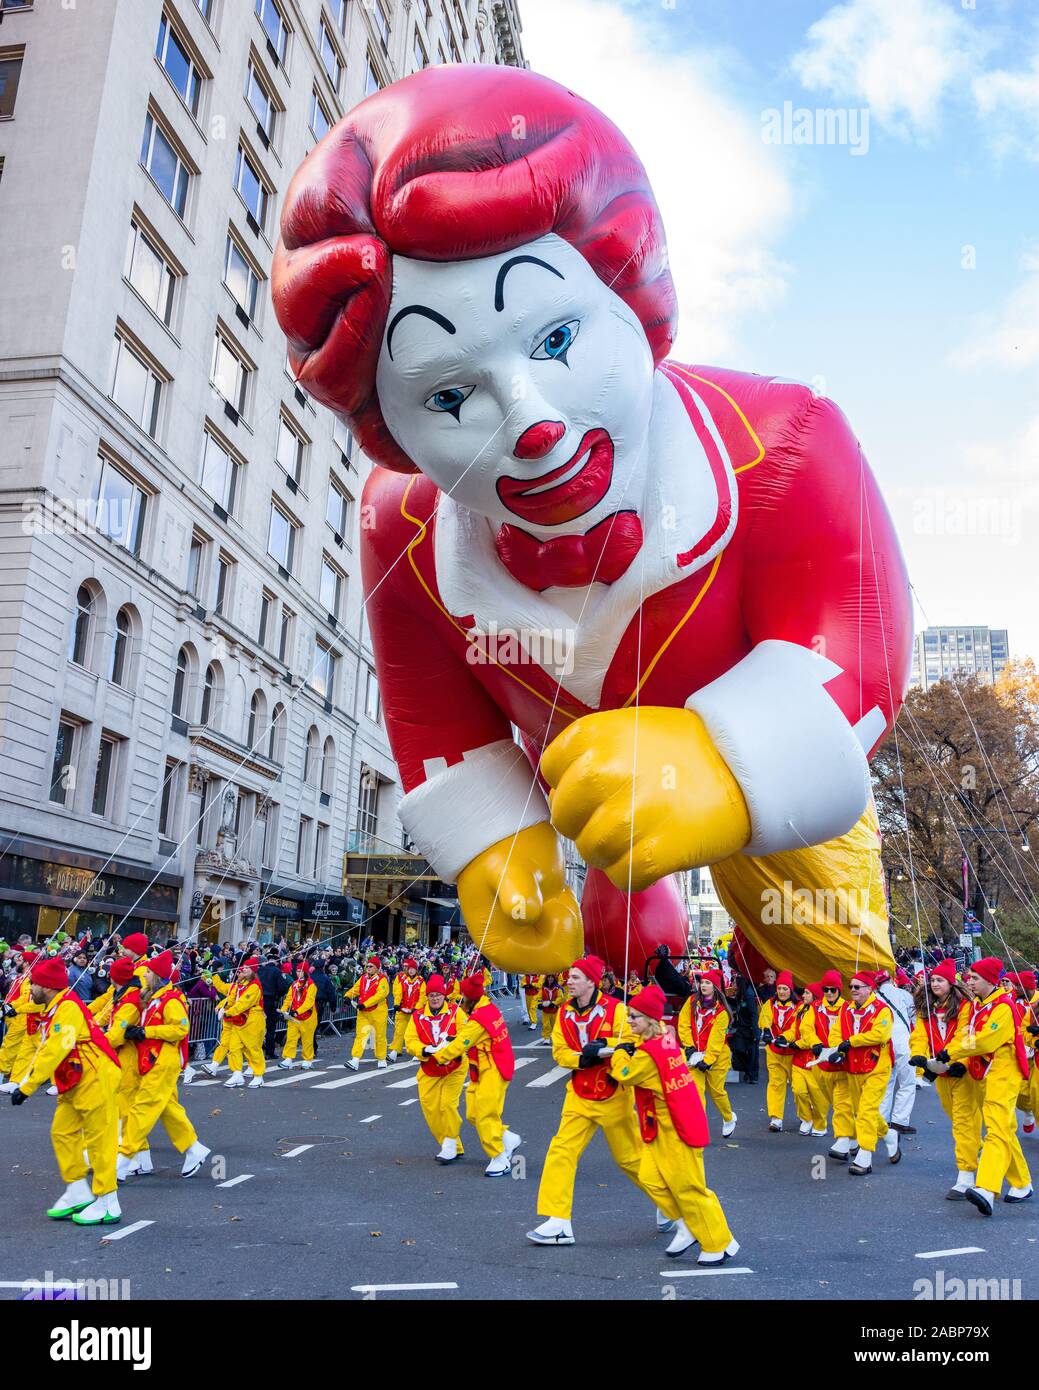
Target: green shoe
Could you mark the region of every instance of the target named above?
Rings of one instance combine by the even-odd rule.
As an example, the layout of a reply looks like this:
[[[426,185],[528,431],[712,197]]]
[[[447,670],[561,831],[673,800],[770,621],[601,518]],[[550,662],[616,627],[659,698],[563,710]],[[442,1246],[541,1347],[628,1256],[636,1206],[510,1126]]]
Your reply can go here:
[[[92,1204],[92,1199],[89,1201],[78,1203],[66,1208],[61,1208],[57,1207],[46,1210],[47,1217],[53,1220],[64,1220],[83,1210]]]
[[[104,1224],[117,1224],[121,1219],[121,1212],[114,1193],[104,1195],[97,1198],[86,1208],[82,1209],[72,1217],[74,1224],[89,1226]]]

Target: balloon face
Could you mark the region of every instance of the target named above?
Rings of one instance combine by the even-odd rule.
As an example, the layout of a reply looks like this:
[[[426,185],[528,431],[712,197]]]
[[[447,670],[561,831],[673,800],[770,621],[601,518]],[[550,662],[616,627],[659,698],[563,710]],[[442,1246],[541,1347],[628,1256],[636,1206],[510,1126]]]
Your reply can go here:
[[[639,508],[653,393],[654,368],[650,347],[638,318],[567,242],[552,233],[503,254],[472,260],[442,263],[394,257],[392,296],[377,374],[379,402],[390,432],[419,468],[458,503],[501,524],[515,524],[542,536],[584,532],[617,510]]]

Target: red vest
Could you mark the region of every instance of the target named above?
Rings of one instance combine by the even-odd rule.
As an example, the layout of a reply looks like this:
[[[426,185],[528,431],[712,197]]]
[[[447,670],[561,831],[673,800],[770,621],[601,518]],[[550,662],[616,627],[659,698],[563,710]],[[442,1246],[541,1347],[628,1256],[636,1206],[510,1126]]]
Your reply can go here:
[[[307,992],[312,981],[308,978],[301,981],[294,981],[291,988],[290,1003],[290,1010],[297,1022],[305,1021],[314,1014],[314,1006],[303,1012],[299,1012],[304,1002]]]
[[[41,1024],[50,1019],[59,1004],[67,1000],[73,1001],[80,1009],[88,1025],[88,1042],[120,1067],[119,1057],[97,1024],[80,996],[70,989],[56,999],[44,1015],[39,1016]],[[59,1094],[64,1094],[78,1085],[83,1076],[84,1064],[80,1043],[73,1048],[57,1066],[53,1075],[53,1082]]]
[[[665,1037],[643,1040],[640,1046],[657,1067],[668,1113],[680,1140],[689,1147],[704,1148],[709,1144],[709,1131],[702,1101],[682,1049],[669,1032]],[[644,1143],[653,1143],[658,1131],[657,1109],[658,1097],[650,1089],[636,1086],[635,1097],[641,1135]]]
[[[824,1002],[814,1003],[815,1023],[816,1031],[820,1041],[825,1047],[833,1047],[836,1042],[836,1032],[843,1032],[843,1018],[849,1007],[846,1001],[839,999],[835,1013],[831,1013]],[[820,1062],[820,1071],[846,1074],[845,1068],[839,1064]]]
[[[619,1000],[599,994],[588,1012],[583,1014],[571,1000],[562,1009],[559,1025],[567,1046],[580,1053],[586,1043],[612,1033]],[[571,1077],[571,1083],[575,1094],[584,1099],[595,1101],[607,1100],[615,1093],[619,1085],[610,1074],[608,1060],[595,1066],[573,1071]]]
[[[224,1015],[224,1021],[234,1027],[244,1027],[250,1016],[257,1008],[262,1010],[262,992],[260,992],[253,1008],[243,1013],[232,1016]],[[245,983],[237,982],[231,985],[227,997],[227,1003],[237,1002],[254,983],[259,987],[256,981],[249,981]]]
[[[527,974],[523,976],[523,990],[526,995],[534,995],[539,993],[540,989],[539,976]]]
[[[399,1006],[401,1012],[409,1014],[414,1012],[420,1000],[423,983],[421,976],[417,975],[412,979],[405,974],[401,974],[397,978],[401,988],[401,1002]]]
[[[491,1057],[497,1070],[506,1082],[511,1081],[515,1068],[513,1048],[506,1023],[501,1013],[495,1005],[489,1003],[476,1007],[469,1015],[484,1028],[489,1035]],[[475,1048],[469,1050],[470,1072],[471,1081],[478,1081],[478,1066]]]
[[[861,1012],[856,1012],[850,1005],[841,1018],[843,1040],[863,1032],[869,1031],[883,1011],[891,1012],[890,1007],[879,998],[875,997]],[[876,1067],[885,1045],[853,1047],[848,1052],[846,1062],[848,1075],[860,1075],[871,1073]],[[893,1061],[894,1056],[890,1038],[886,1046],[889,1058]]]
[[[554,1012],[558,1010],[562,991],[560,986],[543,986],[541,992],[541,1004],[543,1012]]]
[[[692,1034],[694,1041],[694,1051],[706,1052],[714,1023],[719,1014],[726,1011],[721,1003],[716,1001],[713,1007],[708,1011],[702,1011],[698,1004],[692,1004],[690,1021]]]
[[[1021,1029],[1019,1012],[1013,1007],[1013,1002],[1004,990],[998,989],[983,1001],[973,1001],[967,1023],[968,1035],[972,1037],[985,1029],[993,1011],[998,1004],[1005,1003],[1010,1007],[1014,1023],[1014,1047],[1017,1064],[1023,1079],[1027,1080],[1029,1076],[1029,1066]],[[975,1080],[983,1080],[995,1054],[967,1057],[967,1067],[970,1074]]]
[[[413,1020],[418,1036],[423,1045],[441,1047],[457,1035],[457,1020],[458,1004],[446,1004],[439,1014],[428,1014],[420,1011],[413,1014]],[[461,1057],[440,1064],[429,1057],[424,1057],[420,1064],[420,1069],[428,1076],[442,1076],[454,1071],[461,1065]]]
[[[774,1037],[784,1032],[790,1025],[798,1006],[792,999],[783,1004],[773,997],[772,1001],[772,1013],[773,1019],[771,1031]],[[789,1049],[777,1047],[774,1043],[770,1043],[769,1048],[774,1054],[782,1056],[789,1055]]]
[[[950,1017],[935,1009],[932,1009],[921,1018],[927,1040],[928,1054],[932,1058],[945,1048],[956,1031],[958,1020],[958,1012]]]
[[[799,1048],[793,1053],[793,1061],[795,1066],[804,1070],[813,1059],[813,1054],[809,1048]],[[799,1043],[802,1039],[801,1034],[802,1026],[810,1011],[814,1009],[815,1005],[813,1000],[813,1004],[806,1006],[802,1005],[798,1007],[796,1019],[795,1037]]]
[[[378,989],[380,982],[387,978],[380,973],[373,977],[362,975],[360,979],[359,995],[358,1004],[363,1007],[368,1007]]]
[[[189,1053],[188,1035],[176,1044],[168,1043],[160,1039],[147,1039],[136,1044],[139,1075],[144,1076],[153,1068],[163,1047],[175,1046],[179,1049],[181,1070],[187,1065]],[[152,998],[144,1007],[140,1023],[140,1027],[159,1026],[164,1022],[164,1011],[168,1001],[177,1000],[186,1008],[186,1002],[181,991],[176,988],[167,988]]]
[[[5,1003],[10,1004],[14,1004],[18,997],[25,978],[24,976],[17,976],[5,997]]]

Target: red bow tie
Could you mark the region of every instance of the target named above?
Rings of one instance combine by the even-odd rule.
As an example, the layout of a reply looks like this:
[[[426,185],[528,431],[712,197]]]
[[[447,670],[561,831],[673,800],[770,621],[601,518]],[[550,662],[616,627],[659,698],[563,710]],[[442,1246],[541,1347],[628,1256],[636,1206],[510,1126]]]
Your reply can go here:
[[[551,587],[583,587],[595,582],[611,584],[624,575],[643,544],[643,528],[638,514],[632,511],[621,511],[611,515],[582,535],[565,535],[542,541],[517,526],[506,524],[500,528],[496,540],[497,555],[509,573],[526,587],[539,592]]]

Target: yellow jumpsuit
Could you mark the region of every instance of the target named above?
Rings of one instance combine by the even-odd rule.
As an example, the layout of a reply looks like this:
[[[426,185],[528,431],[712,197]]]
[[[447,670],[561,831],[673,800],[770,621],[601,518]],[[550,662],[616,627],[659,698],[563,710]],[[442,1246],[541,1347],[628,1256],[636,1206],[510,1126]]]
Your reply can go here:
[[[860,1148],[870,1153],[874,1153],[878,1139],[887,1135],[888,1126],[879,1110],[885,1093],[892,1066],[888,1043],[892,1034],[893,1016],[889,1007],[884,1006],[866,1032],[852,1034],[848,1040],[853,1049],[875,1047],[880,1049],[879,1060],[871,1072],[857,1074],[847,1073],[852,1108],[855,1118],[855,1136]],[[852,1019],[877,1002],[877,996],[870,992],[859,1011],[852,1009]]]
[[[1028,1188],[1031,1178],[1016,1131],[1016,1100],[1022,1080],[1015,1052],[1015,1022],[1008,996],[1001,990],[999,1000],[989,1017],[987,1026],[980,1032],[975,1031],[971,1023],[979,1004],[988,1004],[990,999],[975,1002],[961,1018],[956,1032],[946,1050],[952,1062],[981,1057],[991,1059],[983,1080],[979,1083],[982,1120],[985,1133],[976,1172],[976,1187],[999,1196],[1004,1178],[1012,1188]]]
[[[266,1031],[266,1018],[261,987],[257,981],[251,980],[246,983],[238,982],[228,988],[224,1012],[225,1021],[245,1017],[244,1024],[231,1023],[227,1035],[227,1054],[229,1070],[233,1073],[242,1072],[243,1060],[248,1063],[255,1077],[263,1077],[266,1067],[263,1049]]]
[[[1022,1032],[1030,1062],[1030,1073],[1027,1081],[1022,1081],[1017,1103],[1017,1109],[1036,1117],[1039,1106],[1039,1071],[1034,1054],[1038,1036],[1028,1032],[1028,1025],[1039,1023],[1039,990],[1028,1000],[1020,1001],[1025,1014],[1022,1024]],[[0,1073],[4,1069],[0,1065]]]
[[[765,1052],[768,1075],[766,1102],[767,1115],[771,1118],[783,1120],[787,1086],[792,1088],[793,1052],[776,1052],[768,1045]],[[783,1030],[775,1026],[775,1000],[767,999],[759,1011],[758,1026],[760,1030],[767,1030],[775,1036],[783,1034]],[[808,1118],[798,1107],[799,1119]],[[786,1001],[788,1009],[793,1001]]]
[[[832,1104],[834,1139],[851,1138],[855,1135],[855,1120],[848,1074],[843,1069],[830,1071],[821,1066],[814,1071],[825,1102],[824,1115]],[[827,1047],[834,1047],[842,1040],[841,1019],[845,1010],[849,1008],[847,1001],[839,1000],[835,1008],[831,1008],[823,1001],[813,1022],[818,1041]],[[819,1026],[825,1020],[825,1031]]]
[[[494,1158],[503,1153],[505,1124],[502,1117],[508,1083],[501,1075],[491,1054],[490,1035],[474,1018],[468,1016],[463,1023],[460,1015],[458,1033],[453,1041],[433,1055],[434,1060],[443,1063],[470,1052],[470,1081],[466,1093],[466,1118],[473,1126],[488,1158]],[[474,1011],[491,1003],[484,995],[474,1006]],[[474,1065],[477,1069],[476,1079],[471,1076]]]
[[[640,1183],[641,1144],[632,1094],[621,1085],[602,1101],[584,1098],[576,1094],[572,1077],[567,1083],[559,1126],[548,1148],[538,1192],[537,1211],[539,1216],[567,1220],[571,1219],[575,1179],[580,1158],[597,1130],[601,1130],[616,1164],[637,1187]],[[563,1028],[564,1015],[577,1022],[579,1032],[599,999],[595,996],[586,1010],[580,1010],[571,999],[559,1010],[552,1037],[553,1057],[556,1064],[577,1073],[581,1054],[569,1047]],[[611,1048],[618,1043],[633,1040],[625,1004],[617,1003],[612,1028],[604,1028],[595,1035]]]
[[[115,984],[110,984],[103,994],[87,1004],[87,1008],[100,1028],[105,1029],[109,1026],[115,995]]]
[[[148,1137],[156,1122],[161,1122],[174,1148],[182,1154],[197,1140],[197,1134],[177,1096],[177,1088],[182,1068],[179,1043],[188,1036],[190,1029],[188,1013],[178,987],[166,983],[143,1008],[142,1016],[157,1019],[145,1026],[146,1038],[161,1043],[154,1065],[140,1077],[123,1130],[119,1153],[128,1157],[148,1148]]]
[[[0,1075],[13,1076],[27,1036],[26,1019],[30,1013],[37,1014],[43,1010],[32,1002],[30,990],[31,984],[30,976],[27,972],[19,978],[16,986],[9,993],[8,1003],[15,1011],[7,1020],[3,1043],[0,1047]]]
[[[538,1007],[543,979],[542,975],[523,975],[522,982],[527,1019],[532,1028],[536,1027]]]
[[[417,980],[421,986],[414,1008],[424,1008],[426,1000],[425,985],[417,973],[414,977],[397,975],[393,983],[394,1019],[394,1031],[389,1047],[390,1051],[398,1053],[405,1048],[405,1039],[413,1009],[406,1010],[402,1009],[402,979]]]
[[[725,1124],[732,1120],[733,1110],[726,1089],[726,1079],[731,1066],[731,1051],[726,1039],[729,1023],[729,1014],[722,1008],[714,1020],[707,1039],[703,1061],[711,1069],[705,1072],[692,1067],[692,1075],[706,1107],[706,1095],[710,1095]],[[690,996],[683,1005],[679,1015],[677,1028],[679,1040],[686,1049],[697,1045],[693,1029],[695,996]]]
[[[27,1096],[50,1082],[57,1068],[76,1049],[84,1071],[77,1084],[58,1095],[50,1136],[61,1176],[67,1185],[85,1179],[88,1169],[92,1170],[92,1191],[96,1197],[116,1191],[117,1123],[116,1097],[120,1067],[89,1041],[89,1025],[79,1005],[68,997],[69,991],[57,997],[43,1013],[42,1031],[32,1040],[38,1047],[30,1074],[18,1084]]]
[[[685,1144],[678,1136],[665,1101],[658,1068],[650,1056],[638,1046],[633,1056],[618,1051],[610,1059],[610,1073],[624,1087],[640,1087],[653,1092],[658,1132],[654,1140],[641,1146],[638,1184],[659,1209],[671,1219],[682,1219],[704,1252],[715,1253],[725,1250],[733,1240],[718,1197],[706,1184],[703,1150]]]
[[[459,1101],[467,1074],[465,1063],[443,1075],[427,1075],[420,1066],[418,1074],[418,1096],[423,1115],[434,1138],[442,1146],[446,1138],[456,1139],[458,1156],[464,1154],[464,1147],[459,1137],[462,1123]],[[426,1060],[423,1042],[419,1036],[415,1021],[418,1012],[432,1022],[452,1013],[452,1006],[446,1002],[438,1014],[434,1014],[430,1006],[423,1001],[422,1009],[409,1017],[403,1045],[407,1052],[421,1061]],[[453,1029],[444,1034],[449,1041],[455,1037],[458,1024],[465,1022],[465,1015],[459,1012]]]
[[[226,1017],[221,1017],[221,1026],[218,1041],[211,1060],[211,1065],[215,1068],[226,1059],[229,1051],[230,1034],[234,1025],[227,1022]],[[209,981],[221,996],[227,997],[232,987],[218,975],[214,973]]]
[[[562,989],[558,984],[552,987],[546,986],[543,979],[540,991],[539,1002],[542,1014],[542,1037],[546,1039],[552,1039],[562,1000]]]
[[[385,1061],[387,1052],[387,1034],[389,982],[385,974],[376,976],[377,988],[365,1006],[361,1005],[359,997],[362,983],[367,977],[362,975],[347,992],[345,998],[358,1001],[352,1058],[359,1059],[363,1056],[369,1033],[373,1036],[374,1055],[377,1061]]]
[[[936,1076],[935,1086],[943,1109],[951,1124],[957,1170],[962,1173],[975,1173],[981,1144],[981,1131],[980,1086],[968,1073],[962,1077]],[[925,1022],[926,1014],[921,1012],[910,1036],[910,1056],[933,1057]],[[960,1010],[956,1027],[965,1026],[970,1010],[970,1003],[965,1001]]]
[[[280,1010],[288,1015],[286,1038],[282,1053],[283,1060],[295,1060],[298,1046],[303,1061],[313,1061],[315,1055],[314,1042],[318,1017],[316,1002],[317,998],[317,986],[308,980],[302,1003],[294,1013],[292,1005],[294,986],[290,986]],[[308,1017],[296,1017],[310,1013]]]
[[[140,1022],[140,995],[135,979],[127,989],[121,992],[122,997],[116,1000],[106,1032],[106,1038],[119,1055],[120,1073],[117,1095],[117,1107],[118,1119],[124,1127],[132,1106],[135,1094],[141,1078],[138,1070],[136,1045],[125,1040],[126,1027],[135,1026]],[[125,997],[132,993],[133,997]]]
[[[36,1053],[42,1042],[38,1032],[33,1033],[29,1032],[30,1026],[37,1025],[45,1007],[32,1001],[27,977],[24,998],[20,995],[12,1004],[16,1011],[16,1016],[8,1020],[9,1030],[17,1026],[20,1019],[21,1025],[16,1034],[18,1044],[12,1049],[13,1056],[9,1073],[10,1080],[17,1082],[19,1078],[28,1074],[34,1064]]]
[[[814,1130],[826,1130],[829,1104],[826,1089],[821,1080],[818,1066],[807,1067],[794,1064],[791,1067],[790,1080],[799,1119],[808,1122]],[[791,1023],[781,1036],[796,1043],[800,1051],[807,1051],[820,1042],[815,1024],[814,1008],[800,1005]]]

